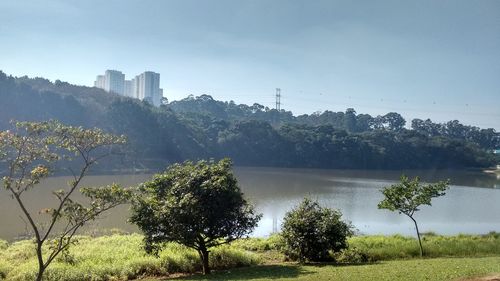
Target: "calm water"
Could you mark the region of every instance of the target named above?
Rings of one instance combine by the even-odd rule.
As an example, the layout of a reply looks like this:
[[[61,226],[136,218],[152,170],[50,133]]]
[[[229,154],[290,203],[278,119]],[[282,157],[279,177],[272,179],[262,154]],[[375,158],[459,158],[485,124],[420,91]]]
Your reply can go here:
[[[316,199],[326,206],[340,209],[346,219],[351,221],[361,234],[390,234],[395,233],[414,234],[413,224],[406,217],[384,210],[377,210],[377,204],[382,198],[380,189],[397,181],[401,171],[363,171],[256,168],[236,168],[235,172],[242,188],[247,196],[264,216],[253,235],[264,236],[279,228],[284,214],[306,196]],[[424,207],[416,216],[422,231],[433,231],[443,234],[470,233],[485,233],[491,231],[500,231],[500,181],[499,176],[467,171],[410,171],[407,175],[419,175],[425,180],[434,181],[450,178],[452,185],[446,196],[435,199],[432,207]],[[20,219],[21,215],[18,207],[5,190],[0,190],[0,238],[11,240],[25,233],[25,223]],[[55,177],[47,180],[40,186],[26,194],[34,211],[48,206],[52,199],[50,191],[64,187],[69,178],[65,177]],[[109,212],[91,226],[91,229],[104,229],[119,228],[128,231],[136,231],[134,226],[127,224],[128,207],[124,206]],[[85,185],[94,186],[116,182],[126,186],[131,186],[150,179],[152,175],[133,175],[91,176],[86,178]]]

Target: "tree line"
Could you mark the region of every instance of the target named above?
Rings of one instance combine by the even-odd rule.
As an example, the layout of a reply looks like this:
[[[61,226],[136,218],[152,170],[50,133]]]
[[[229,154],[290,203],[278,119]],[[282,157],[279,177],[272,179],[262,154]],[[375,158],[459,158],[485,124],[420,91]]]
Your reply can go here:
[[[357,113],[352,107],[344,112],[325,111],[295,116],[289,111],[271,109],[259,104],[249,105],[218,101],[207,95],[192,96],[156,107],[140,101],[107,93],[100,89],[73,85],[59,81],[53,83],[43,78],[13,77],[0,73],[0,129],[8,128],[10,119],[25,121],[40,121],[55,119],[67,124],[88,127],[99,127],[111,133],[128,136],[127,152],[121,160],[108,160],[109,167],[160,168],[167,164],[190,160],[231,157],[236,165],[294,167],[321,168],[397,169],[406,168],[446,168],[487,167],[498,163],[498,158],[487,150],[500,147],[500,134],[493,129],[483,129],[462,124],[456,120],[441,124],[426,120],[414,119],[411,123],[411,128],[406,128],[406,121],[400,114],[392,112],[379,116]]]

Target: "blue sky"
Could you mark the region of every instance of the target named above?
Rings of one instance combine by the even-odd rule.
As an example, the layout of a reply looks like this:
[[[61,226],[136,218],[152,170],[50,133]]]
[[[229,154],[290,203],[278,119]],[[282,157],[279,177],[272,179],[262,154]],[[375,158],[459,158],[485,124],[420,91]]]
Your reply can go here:
[[[1,0],[0,5],[0,70],[15,76],[38,76],[91,86],[96,76],[106,69],[119,69],[129,77],[145,70],[161,72],[161,85],[170,101],[190,95],[210,94],[218,99],[250,104],[256,102],[273,107],[275,87],[281,87],[283,108],[299,114],[323,110],[343,111],[351,106],[359,113],[382,114],[395,110],[407,118],[430,118],[436,121],[459,120],[465,123],[500,130],[500,1],[421,0],[417,1],[396,0],[390,1],[311,1],[275,0],[231,1],[89,0],[84,1],[62,0]]]

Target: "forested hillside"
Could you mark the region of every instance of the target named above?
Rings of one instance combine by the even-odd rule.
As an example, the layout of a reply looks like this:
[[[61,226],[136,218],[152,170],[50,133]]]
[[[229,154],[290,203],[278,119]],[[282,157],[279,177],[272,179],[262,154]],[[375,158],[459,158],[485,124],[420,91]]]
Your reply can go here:
[[[487,167],[496,164],[498,160],[489,150],[500,146],[500,134],[493,129],[483,129],[464,125],[455,120],[442,124],[434,123],[430,120],[413,119],[409,130],[405,128],[406,122],[400,114],[392,112],[382,116],[371,116],[367,114],[358,114],[352,107],[344,112],[326,112],[296,116],[285,110],[278,111],[258,104],[248,105],[217,101],[207,95],[193,96],[156,108],[144,102],[107,93],[97,88],[77,86],[58,81],[54,83],[42,78],[12,77],[0,72],[0,129],[8,129],[10,120],[39,120],[57,119],[64,123],[89,127],[100,127],[114,133],[127,135],[129,140],[126,154],[116,165],[126,168],[158,168],[169,163],[192,159],[231,157],[237,165],[322,168],[361,168],[375,169]]]

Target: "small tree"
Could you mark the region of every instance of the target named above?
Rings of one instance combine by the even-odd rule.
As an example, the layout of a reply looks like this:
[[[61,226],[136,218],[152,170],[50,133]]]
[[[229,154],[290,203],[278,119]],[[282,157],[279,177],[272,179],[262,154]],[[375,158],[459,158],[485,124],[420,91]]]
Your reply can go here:
[[[145,234],[146,251],[156,253],[164,242],[176,242],[196,250],[199,254],[203,267],[203,274],[210,274],[209,261],[209,249],[232,241],[250,233],[262,216],[255,213],[254,208],[245,200],[234,176],[231,171],[231,161],[227,158],[216,163],[203,161],[195,163],[189,162],[172,165],[163,174],[155,175],[152,181],[144,183],[139,187],[140,195],[134,200],[131,221],[136,224]]]
[[[114,184],[110,186],[94,188],[83,188],[79,191],[88,198],[88,203],[80,203],[74,200],[74,194],[78,192],[78,187],[91,166],[111,152],[103,148],[116,144],[124,143],[124,138],[104,133],[98,129],[84,129],[80,127],[65,126],[55,121],[49,122],[16,122],[14,131],[0,131],[0,160],[7,169],[6,174],[3,178],[3,184],[18,204],[28,222],[30,229],[34,235],[38,268],[36,280],[41,280],[46,269],[60,253],[66,251],[73,241],[73,237],[80,228],[103,212],[125,202],[131,197],[131,193]],[[57,200],[54,206],[35,212],[29,209],[29,202],[25,201],[23,195],[33,189],[45,178],[51,175],[59,162],[63,161],[63,165],[68,166],[74,163],[75,158],[82,160],[77,172],[70,168],[73,178],[65,189],[56,190],[53,193]],[[38,217],[38,213],[47,216]]]
[[[427,205],[431,206],[431,202],[432,198],[445,195],[445,191],[448,187],[449,181],[442,181],[432,184],[420,184],[420,180],[418,176],[413,179],[409,179],[406,175],[402,175],[400,179],[400,183],[386,187],[381,191],[385,197],[378,205],[378,209],[387,209],[391,211],[397,211],[401,214],[402,213],[409,217],[414,223],[417,234],[420,250],[420,256],[423,256],[423,249],[417,222],[414,217],[415,212],[420,211],[419,207],[422,205]]]
[[[282,235],[284,239],[286,247],[286,255],[293,259],[297,259],[302,263],[306,261],[322,261],[330,258],[329,251],[337,252],[348,247],[347,238],[353,234],[352,227],[350,224],[341,220],[342,213],[337,210],[321,207],[318,203],[307,198],[305,198],[300,205],[286,214],[282,226]]]

